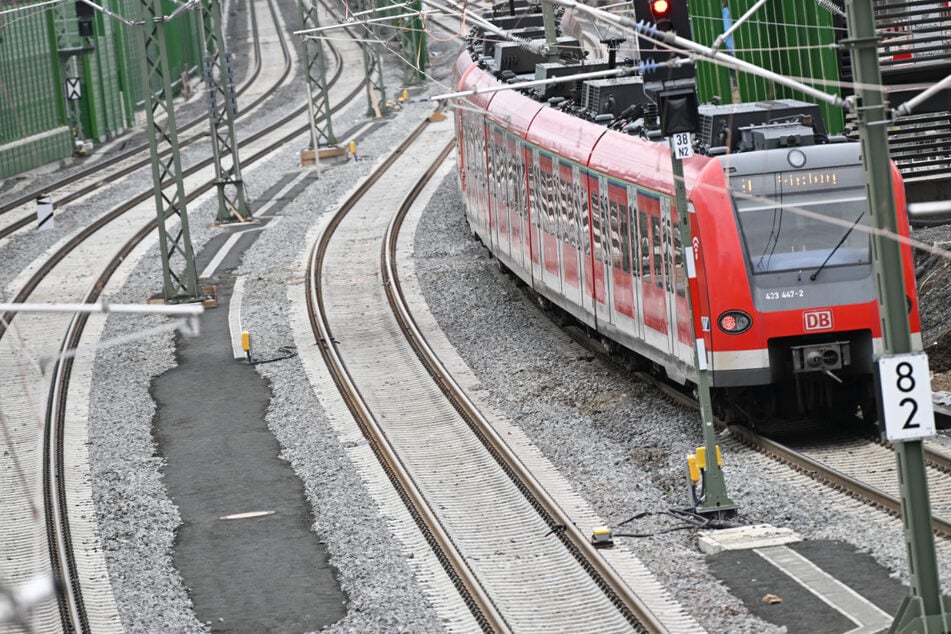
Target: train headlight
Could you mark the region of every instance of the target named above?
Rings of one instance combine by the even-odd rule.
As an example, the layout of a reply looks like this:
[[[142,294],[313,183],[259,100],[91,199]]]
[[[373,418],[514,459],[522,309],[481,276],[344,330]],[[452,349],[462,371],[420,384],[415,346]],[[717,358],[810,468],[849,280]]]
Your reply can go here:
[[[721,330],[728,334],[739,334],[745,332],[751,327],[752,321],[751,317],[743,311],[733,310],[721,314],[718,320],[718,324]]]

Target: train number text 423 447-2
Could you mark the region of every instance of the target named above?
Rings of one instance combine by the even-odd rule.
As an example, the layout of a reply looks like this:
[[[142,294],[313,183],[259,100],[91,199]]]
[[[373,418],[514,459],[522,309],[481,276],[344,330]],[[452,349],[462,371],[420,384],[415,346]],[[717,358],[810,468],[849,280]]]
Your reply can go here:
[[[800,289],[787,289],[789,290],[775,291],[767,291],[765,294],[765,300],[771,300],[800,298],[804,297],[804,290]]]

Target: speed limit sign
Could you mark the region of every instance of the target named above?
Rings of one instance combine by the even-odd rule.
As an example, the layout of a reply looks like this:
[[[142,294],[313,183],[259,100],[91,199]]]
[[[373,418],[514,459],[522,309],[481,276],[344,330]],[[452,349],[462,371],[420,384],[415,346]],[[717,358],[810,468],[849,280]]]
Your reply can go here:
[[[902,441],[918,439],[935,435],[935,425],[927,355],[923,352],[892,355],[884,355],[877,360],[877,376],[881,397],[883,425],[885,438],[890,441]]]

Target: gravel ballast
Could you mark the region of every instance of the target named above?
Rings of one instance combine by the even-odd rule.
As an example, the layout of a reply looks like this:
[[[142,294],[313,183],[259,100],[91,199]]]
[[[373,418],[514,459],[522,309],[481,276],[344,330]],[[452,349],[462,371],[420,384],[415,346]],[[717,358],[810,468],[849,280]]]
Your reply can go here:
[[[444,180],[423,216],[415,237],[415,269],[432,314],[482,384],[478,396],[520,426],[610,526],[642,512],[685,507],[684,458],[701,442],[699,415],[674,405],[574,343],[547,318],[469,235],[454,173]],[[90,405],[90,456],[101,538],[126,632],[197,631],[209,628],[195,619],[185,586],[170,563],[178,516],[162,485],[162,462],[156,455],[150,428],[155,407],[149,392],[150,380],[174,365],[174,337],[165,334],[100,351]],[[445,628],[414,576],[401,546],[390,534],[376,504],[347,457],[296,359],[258,366],[274,394],[266,420],[304,486],[315,517],[314,533],[326,543],[348,599],[348,616],[328,630],[335,632],[439,632]],[[328,169],[278,212],[282,219],[262,232],[236,272],[246,278],[243,321],[255,335],[255,348],[265,354],[293,343],[286,308],[288,286],[302,286],[296,262],[310,227],[410,129],[431,103],[409,103],[384,126],[359,143],[361,160]],[[900,522],[820,487],[723,438],[728,493],[740,507],[737,523],[769,523],[794,529],[806,539],[839,539],[870,555],[907,583],[907,564]],[[710,632],[778,632],[783,630],[754,617],[708,572],[693,529],[617,540],[632,550]],[[301,142],[277,152],[264,166],[243,173],[249,192],[256,196],[298,171]],[[159,289],[158,249],[153,247],[119,290],[108,293],[107,301],[139,303]],[[57,236],[40,234],[39,241],[18,240],[0,251],[4,287]],[[210,200],[192,209],[192,241],[198,249],[219,231],[210,226],[218,202]],[[77,206],[56,220],[62,232],[83,224],[122,192],[105,190],[95,205]],[[103,336],[110,338],[133,333],[158,323],[153,318],[112,317]],[[676,526],[667,516],[655,514],[624,527],[633,533],[651,533]],[[334,120],[343,130],[365,121],[362,102]],[[941,579],[951,574],[951,551],[939,542]],[[939,318],[927,319],[932,329],[945,325]]]

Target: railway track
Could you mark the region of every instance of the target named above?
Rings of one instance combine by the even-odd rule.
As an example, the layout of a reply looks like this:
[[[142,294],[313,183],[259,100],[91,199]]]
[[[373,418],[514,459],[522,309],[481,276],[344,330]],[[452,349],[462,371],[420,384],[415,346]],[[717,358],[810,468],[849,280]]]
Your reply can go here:
[[[89,482],[81,476],[86,472],[86,435],[84,406],[71,397],[75,388],[91,382],[91,360],[59,355],[74,350],[81,341],[93,341],[102,327],[102,318],[56,314],[37,315],[5,313],[0,328],[0,354],[10,361],[0,369],[4,385],[0,387],[4,434],[0,441],[10,460],[0,479],[0,532],[5,559],[0,563],[0,579],[14,587],[31,579],[55,573],[62,591],[58,605],[41,605],[34,614],[30,625],[37,631],[117,631],[121,630],[97,536]],[[103,214],[45,255],[19,282],[12,303],[95,303],[113,279],[128,274],[128,267],[154,243],[156,221],[151,189],[133,195],[123,204]],[[241,144],[249,168],[292,140],[300,137],[307,129],[305,108],[271,123]],[[362,95],[362,75],[340,71],[330,98],[337,109]],[[186,173],[189,202],[214,189],[214,172],[209,167],[193,166]],[[343,42],[344,55],[354,58],[360,53],[356,44]],[[38,430],[46,430],[42,444],[36,441]],[[269,3],[275,23],[279,23],[273,5]],[[42,495],[33,487],[42,481]],[[284,56],[290,54],[284,41]],[[38,529],[45,524],[48,534]],[[280,26],[275,32],[283,38]]]
[[[400,220],[379,210],[408,209],[425,178],[416,186],[410,174],[432,174],[451,147],[451,125],[445,121],[427,121],[341,205],[316,242],[308,266],[307,308],[315,339],[346,404],[463,601],[471,613],[459,621],[458,628],[517,632],[527,627],[568,631],[699,631],[700,627],[680,610],[642,567],[621,549],[598,551],[576,522],[532,475],[532,458],[516,454],[472,404],[441,365],[403,303],[394,261]],[[418,159],[438,155],[436,161]]]
[[[5,223],[0,230],[0,240],[32,225],[35,221],[34,201],[41,194],[50,195],[58,208],[81,199],[105,186],[149,166],[151,160],[148,154],[148,139],[140,141],[131,140],[131,147],[99,160],[91,160],[81,168],[25,193],[16,196],[0,205],[0,215]],[[262,106],[272,92],[290,81],[293,65],[284,40],[280,38],[268,38],[268,46],[277,46],[284,61],[279,73],[261,77],[262,63],[261,41],[256,12],[251,10],[252,48],[254,55],[254,64],[245,82],[237,88],[238,97],[249,94],[255,98],[244,104],[239,117],[246,117]],[[185,148],[206,138],[208,134],[208,118],[202,107],[203,113],[178,126],[180,136],[179,147]],[[278,20],[278,16],[271,7],[272,20]],[[337,57],[336,66],[339,72],[340,63]]]
[[[818,428],[811,440],[782,441],[774,439],[743,426],[729,425],[730,434],[739,443],[787,465],[810,478],[841,491],[854,498],[880,508],[897,517],[901,514],[898,467],[893,446],[876,438],[845,429],[839,434],[832,435]],[[932,514],[932,526],[938,536],[951,541],[951,450],[926,440],[924,446]],[[649,373],[636,372],[639,379],[652,385],[676,402],[697,409],[699,405],[696,400]],[[590,351],[615,363],[620,370],[621,365],[603,349],[600,343],[589,338],[579,329],[569,327],[568,331],[574,340]],[[727,427],[720,421],[716,421],[718,427],[721,431]],[[857,423],[852,429],[861,429]]]

